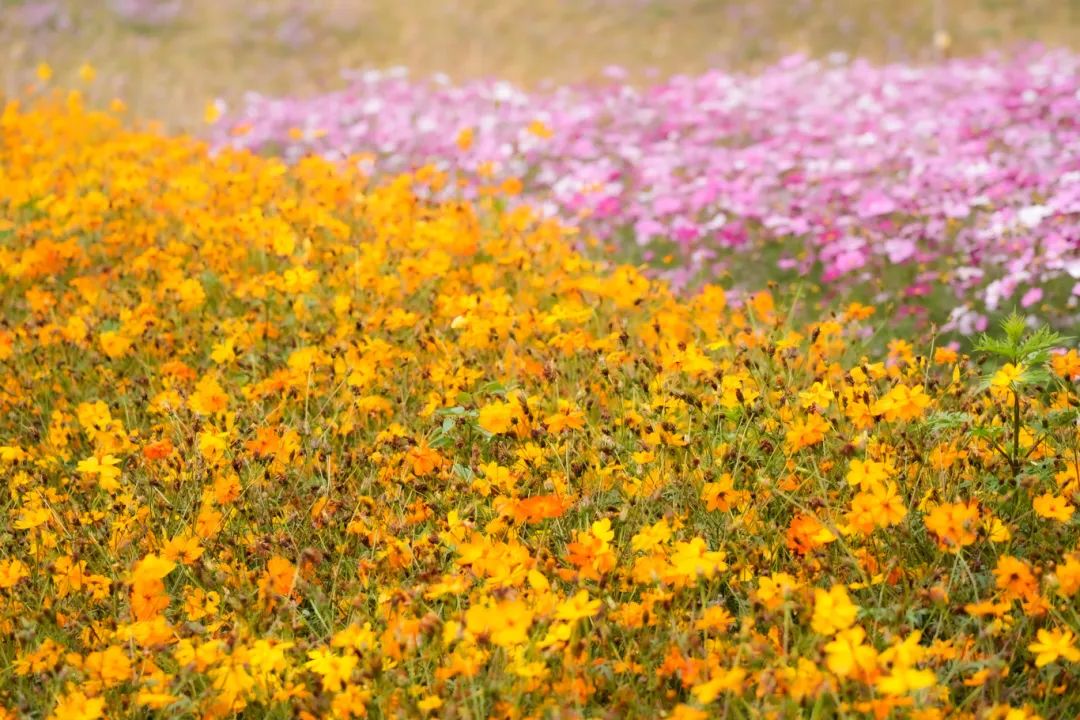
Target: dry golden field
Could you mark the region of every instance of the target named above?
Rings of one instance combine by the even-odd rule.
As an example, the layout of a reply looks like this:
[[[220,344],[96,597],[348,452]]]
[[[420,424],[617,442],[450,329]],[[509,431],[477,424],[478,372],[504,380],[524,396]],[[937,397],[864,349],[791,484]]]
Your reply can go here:
[[[5,0],[0,3],[0,83],[9,96],[34,79],[35,67],[44,60],[54,67],[57,81],[71,85],[78,68],[87,61],[99,71],[94,94],[123,96],[136,114],[157,116],[176,128],[197,123],[207,98],[235,99],[248,90],[275,93],[312,93],[340,86],[342,69],[403,65],[420,74],[447,72],[458,78],[494,75],[521,82],[587,80],[612,63],[624,66],[639,76],[699,70],[711,66],[751,68],[788,53],[842,51],[882,60],[923,60],[935,56],[934,30],[945,29],[950,39],[948,53],[965,54],[1032,41],[1074,45],[1080,40],[1080,4],[1075,0],[920,0],[904,3],[881,0],[763,0],[751,3],[728,0],[298,0],[94,0]]]

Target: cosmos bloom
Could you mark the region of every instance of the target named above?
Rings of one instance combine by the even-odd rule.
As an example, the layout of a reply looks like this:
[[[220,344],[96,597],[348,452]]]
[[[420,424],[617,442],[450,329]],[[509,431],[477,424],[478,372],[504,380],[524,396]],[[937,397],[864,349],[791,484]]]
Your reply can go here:
[[[1021,378],[1026,370],[1022,364],[1005,363],[994,375],[991,379],[991,386],[997,388],[1011,388],[1016,381]]]
[[[676,282],[737,269],[759,263],[810,274],[830,289],[880,292],[888,302],[911,303],[944,288],[951,301],[930,319],[967,335],[985,330],[990,314],[1013,303],[1047,313],[1066,306],[1080,272],[1068,230],[1074,206],[1075,127],[1066,121],[1077,114],[1080,102],[1068,89],[1080,67],[1076,53],[1035,47],[1023,53],[998,54],[919,66],[788,58],[751,75],[714,70],[641,84],[617,75],[605,83],[529,90],[498,79],[453,84],[383,70],[356,75],[345,90],[312,97],[251,97],[220,120],[216,103],[207,115],[216,145],[278,151],[292,162],[316,153],[339,158],[362,152],[372,171],[384,176],[430,164],[447,180],[438,187],[482,198],[486,189],[509,183],[517,201],[538,206],[609,243],[630,239],[674,265],[657,272]],[[1046,153],[1043,140],[1049,133],[1061,138],[1064,153]],[[923,243],[925,228],[940,228],[947,242]],[[766,249],[784,247],[778,259]]]
[[[873,330],[869,307],[844,301],[806,322],[790,310],[788,288],[681,293],[634,266],[615,267],[602,244],[524,204],[532,177],[515,186],[492,161],[474,201],[442,198],[459,179],[439,165],[369,181],[364,157],[340,165],[312,156],[291,163],[125,128],[113,114],[84,110],[75,94],[4,105],[0,117],[0,472],[6,491],[0,546],[0,626],[11,661],[0,716],[113,717],[137,712],[207,717],[617,715],[696,718],[718,713],[784,717],[813,709],[871,716],[1001,715],[1001,696],[1020,706],[1047,703],[1031,672],[1015,672],[1015,647],[1029,648],[1028,665],[1074,662],[1075,628],[1045,623],[1070,616],[1080,584],[1074,528],[1078,435],[1064,417],[1074,401],[1065,351],[1036,369],[1044,384],[1012,383],[1023,396],[1021,481],[995,445],[1001,412],[978,380],[999,368],[959,352],[928,361],[929,339]],[[900,219],[921,196],[898,197],[863,180],[834,200],[851,203],[860,224],[828,229],[814,249],[842,242],[844,266],[859,262],[856,229],[887,227],[895,257],[911,251]],[[518,139],[536,149],[559,141],[564,117],[530,117]],[[1061,226],[1062,217],[1002,206],[996,222]],[[459,152],[498,151],[478,123]],[[1048,82],[1039,92],[1069,106],[1076,84]],[[745,199],[729,184],[711,188],[734,216]],[[711,230],[734,241],[752,241],[724,217]],[[1067,714],[1077,698],[1058,682],[1052,701]],[[621,181],[611,168],[596,167],[598,188]],[[770,174],[798,184],[802,166]],[[933,639],[911,628],[930,617]]]
[[[514,503],[512,513],[515,520],[532,524],[548,519],[560,518],[572,504],[569,499],[555,495],[540,495],[522,499]]]
[[[119,478],[122,472],[116,466],[121,461],[117,458],[107,454],[100,458],[94,456],[78,462],[77,470],[85,475],[96,476],[99,485],[108,492],[113,492],[120,488]]]
[[[825,645],[826,663],[830,671],[841,677],[847,677],[857,672],[868,675],[876,669],[878,652],[871,645],[865,644],[866,634],[860,626],[854,626],[849,629],[838,632],[833,640]]]
[[[1080,651],[1074,647],[1074,633],[1070,630],[1064,630],[1059,628],[1049,629],[1039,629],[1036,634],[1037,641],[1028,645],[1028,650],[1036,656],[1035,663],[1037,667],[1043,667],[1060,659],[1066,660],[1073,663],[1080,662]]]
[[[485,406],[480,410],[478,422],[481,428],[491,433],[496,434],[506,433],[523,420],[519,407],[514,401],[503,401],[490,404]]]
[[[796,420],[790,427],[785,436],[786,443],[792,452],[820,443],[825,438],[830,427],[829,423],[820,416],[812,413],[804,419]]]
[[[921,417],[933,401],[921,386],[909,387],[900,384],[892,389],[872,406],[873,414],[882,416],[887,421],[901,420],[908,421]]]
[[[1075,511],[1075,506],[1064,497],[1048,493],[1033,498],[1033,507],[1036,514],[1040,517],[1055,520],[1062,523],[1067,523],[1072,517]]]
[[[977,538],[976,532],[977,528],[976,523],[979,516],[978,504],[974,501],[969,501],[965,503],[942,503],[932,508],[924,519],[927,528],[934,533],[943,548],[954,552],[965,546],[972,544]]]
[[[831,635],[848,628],[854,624],[859,608],[851,601],[846,588],[840,584],[826,590],[818,588],[814,590],[814,609],[811,624],[815,632],[824,635]]]
[[[89,697],[77,689],[74,689],[61,698],[49,716],[50,720],[97,720],[104,717],[105,699],[101,697]]]

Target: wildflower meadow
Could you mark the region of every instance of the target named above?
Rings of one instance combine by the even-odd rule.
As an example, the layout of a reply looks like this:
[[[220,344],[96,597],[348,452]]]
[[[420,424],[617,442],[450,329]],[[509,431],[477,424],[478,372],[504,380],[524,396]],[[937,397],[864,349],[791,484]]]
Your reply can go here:
[[[251,97],[238,113],[217,125],[219,143],[281,153],[294,159],[313,152],[338,160],[354,154],[374,172],[391,174],[431,164],[472,186],[493,180],[521,182],[525,202],[633,251],[624,257],[656,262],[668,280],[680,286],[729,274],[748,287],[774,277],[809,277],[835,294],[851,294],[967,335],[986,330],[995,315],[1014,306],[1062,325],[1080,323],[1080,54],[1034,48],[1013,56],[989,56],[921,67],[790,57],[755,75],[713,71],[639,88],[612,68],[608,83],[526,92],[504,81],[480,81],[458,86],[443,78],[416,80],[396,71],[360,73],[344,91],[303,99]]]
[[[200,130],[186,133],[131,112],[123,97],[96,102],[97,69],[85,62],[63,86],[43,62],[28,85],[3,97],[0,125],[0,720],[139,718],[506,718],[1051,720],[1080,718],[1080,223],[1080,54],[1026,45],[1015,52],[915,64],[797,57],[745,72],[712,71],[644,84],[613,69],[601,83],[523,87],[500,80],[454,81],[373,69],[332,94],[208,102]],[[154,4],[115,4],[129,14]]]

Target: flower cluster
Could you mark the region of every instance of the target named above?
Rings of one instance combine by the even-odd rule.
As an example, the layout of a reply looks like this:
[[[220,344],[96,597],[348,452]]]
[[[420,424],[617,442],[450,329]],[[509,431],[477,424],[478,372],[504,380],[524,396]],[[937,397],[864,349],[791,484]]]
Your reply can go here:
[[[572,231],[539,213],[487,195],[472,203],[431,199],[443,177],[432,167],[377,183],[316,157],[293,164],[124,127],[112,114],[85,111],[75,95],[26,109],[9,102],[0,116],[0,467],[5,490],[0,555],[0,716],[84,720],[160,713],[172,717],[590,717],[831,716],[943,718],[1075,717],[1079,712],[1080,526],[1074,512],[1080,488],[1077,351],[1015,351],[1016,363],[998,368],[946,348],[895,337],[881,357],[868,354],[862,332],[874,310],[862,304],[799,327],[772,295],[760,291],[736,309],[715,284],[689,299],[631,267],[591,261],[574,251]]]
[[[984,329],[989,315],[1018,306],[1058,323],[1076,320],[1080,290],[1080,54],[1031,50],[1015,56],[957,60],[926,67],[790,59],[752,76],[713,71],[640,89],[622,80],[598,87],[565,86],[528,92],[504,82],[417,82],[398,72],[370,72],[356,76],[346,90],[310,99],[273,99],[256,96],[213,129],[219,144],[277,152],[294,161],[312,152],[339,160],[355,153],[376,172],[392,174],[430,163],[470,187],[504,183],[522,188],[526,201],[665,266],[664,276],[678,284],[730,273],[746,280],[748,267],[808,276],[838,290],[861,288],[863,301],[892,302],[916,314],[933,305],[939,323],[966,334]]]

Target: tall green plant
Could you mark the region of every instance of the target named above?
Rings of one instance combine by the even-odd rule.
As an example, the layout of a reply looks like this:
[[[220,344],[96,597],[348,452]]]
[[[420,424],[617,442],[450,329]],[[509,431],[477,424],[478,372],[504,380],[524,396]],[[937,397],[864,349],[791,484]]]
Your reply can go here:
[[[995,338],[984,333],[976,343],[975,350],[998,360],[1001,364],[986,374],[980,384],[980,390],[986,390],[994,387],[1007,390],[1011,397],[1011,411],[1010,436],[1004,445],[986,428],[977,429],[976,433],[991,440],[995,448],[1008,462],[1014,478],[1019,475],[1025,462],[1039,445],[1040,436],[1025,453],[1020,448],[1021,433],[1024,427],[1023,408],[1024,401],[1035,389],[1054,382],[1055,377],[1049,368],[1051,353],[1071,340],[1044,325],[1030,332],[1026,318],[1014,312],[1001,322],[1001,336]]]

